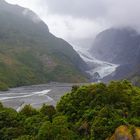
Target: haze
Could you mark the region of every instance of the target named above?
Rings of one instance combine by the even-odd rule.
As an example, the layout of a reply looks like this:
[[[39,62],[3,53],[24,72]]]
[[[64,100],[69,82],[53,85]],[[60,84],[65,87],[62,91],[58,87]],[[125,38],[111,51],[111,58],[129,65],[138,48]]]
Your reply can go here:
[[[44,20],[49,27],[50,31],[51,32],[57,36],[62,38],[66,40],[70,43],[75,47],[86,49],[91,45],[96,35],[96,34],[105,29],[113,26],[114,27],[130,26],[138,30],[139,32],[140,28],[140,1],[138,0],[116,0],[118,1],[110,0],[73,0],[69,1],[63,0],[30,0],[6,0],[7,2],[20,5],[24,7],[26,7],[32,10],[37,13],[42,20]]]

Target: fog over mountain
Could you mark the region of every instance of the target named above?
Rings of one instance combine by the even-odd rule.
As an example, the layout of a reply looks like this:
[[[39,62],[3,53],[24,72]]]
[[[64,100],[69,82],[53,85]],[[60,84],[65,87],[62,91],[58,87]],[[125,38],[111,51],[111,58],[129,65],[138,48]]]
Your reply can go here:
[[[127,64],[134,63],[138,62],[140,54],[140,36],[136,31],[131,28],[111,28],[106,30],[105,30],[97,35],[95,40],[93,46],[90,51],[94,57],[95,57],[100,60],[105,61],[112,63],[121,64]]]
[[[34,11],[46,22],[49,27],[50,31],[56,35],[57,36],[61,37],[66,40],[74,46],[82,47],[86,47],[91,45],[93,41],[93,40],[97,33],[98,33],[107,28],[119,26],[129,26],[134,28],[138,30],[140,30],[140,13],[139,9],[140,1],[138,0],[119,0],[115,1],[111,0],[85,0],[87,1],[81,0],[73,0],[69,1],[61,0],[60,1],[56,0],[22,0],[5,0],[8,2],[21,5],[22,6],[27,7]],[[85,45],[82,40],[85,40],[90,45]]]
[[[8,2],[13,4],[17,4],[30,9],[37,13],[40,18],[48,25],[49,29],[53,34],[66,40],[77,50],[80,55],[88,65],[90,69],[87,72],[91,75],[91,79],[102,78],[108,75],[117,70],[120,75],[116,77],[122,78],[126,75],[126,71],[131,72],[133,67],[127,63],[131,61],[135,62],[139,61],[139,44],[140,19],[140,12],[139,8],[140,2],[139,0],[119,0],[115,1],[109,0],[81,0],[73,0],[69,1],[61,0],[60,1],[54,0],[21,0],[5,0]],[[138,53],[137,57],[132,57],[137,53]],[[99,40],[99,36],[102,36],[101,41]],[[27,14],[29,12],[25,11],[23,14]],[[131,32],[136,35],[132,37]],[[123,52],[127,52],[127,55],[121,55],[125,53]],[[36,18],[34,22],[39,22]],[[131,31],[123,30],[125,29],[130,29]],[[86,52],[90,49],[90,53]],[[110,33],[107,33],[109,29]],[[121,65],[118,69],[118,65]],[[110,79],[115,79],[111,77]]]

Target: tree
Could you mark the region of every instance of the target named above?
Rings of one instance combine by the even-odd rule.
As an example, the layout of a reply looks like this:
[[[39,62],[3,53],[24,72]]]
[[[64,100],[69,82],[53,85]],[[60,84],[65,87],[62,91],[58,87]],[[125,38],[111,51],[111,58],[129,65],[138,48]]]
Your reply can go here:
[[[55,106],[49,105],[42,104],[44,105],[41,107],[40,111],[43,115],[47,115],[48,116],[51,121],[52,119],[52,118],[56,113],[56,109],[53,107]]]
[[[44,122],[39,130],[38,136],[37,136],[39,140],[54,140],[54,135],[52,130],[52,126],[51,122],[47,121],[45,122]]]
[[[19,113],[27,117],[31,117],[31,116],[39,114],[38,113],[36,109],[35,109],[30,105],[25,105]]]
[[[26,133],[26,134],[35,136],[35,134],[36,136],[40,128],[43,123],[44,122],[48,120],[48,118],[47,117],[43,117],[39,115],[34,115],[34,116],[26,118],[23,125],[24,125],[24,126]]]

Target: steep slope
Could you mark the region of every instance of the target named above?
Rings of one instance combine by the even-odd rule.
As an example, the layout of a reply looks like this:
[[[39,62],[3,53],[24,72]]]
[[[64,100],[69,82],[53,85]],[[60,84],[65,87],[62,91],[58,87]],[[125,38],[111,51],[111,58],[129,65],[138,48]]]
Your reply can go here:
[[[6,83],[9,86],[18,86],[22,85],[42,83],[50,81],[69,82],[82,82],[86,80],[85,76],[82,71],[86,68],[86,65],[80,57],[72,47],[72,46],[65,41],[61,39],[56,37],[50,33],[47,26],[38,16],[28,9],[26,9],[16,5],[12,5],[7,3],[3,0],[1,0],[0,3],[0,82]]]
[[[90,51],[94,57],[95,57],[100,60],[105,61],[116,64],[120,65],[119,66],[114,73],[104,78],[104,81],[123,79],[124,78],[130,79],[136,84],[138,83],[140,75],[139,63],[140,57],[140,35],[134,30],[130,28],[121,28],[117,29],[115,28],[111,28],[102,32],[98,35],[97,36],[94,42],[93,46]]]
[[[109,29],[104,31],[100,33],[97,36],[94,42],[93,46],[91,50],[93,55],[98,59],[114,63],[119,64],[126,64],[133,63],[137,62],[137,61],[140,56],[140,35],[134,30],[130,28],[121,28],[119,29],[111,28]]]

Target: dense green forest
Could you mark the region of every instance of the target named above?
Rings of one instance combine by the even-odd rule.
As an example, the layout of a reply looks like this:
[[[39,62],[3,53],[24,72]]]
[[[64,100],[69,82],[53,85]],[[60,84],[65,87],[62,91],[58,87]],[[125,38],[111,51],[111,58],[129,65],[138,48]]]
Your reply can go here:
[[[121,81],[113,81],[108,84],[100,83],[83,86],[79,87],[77,86],[73,86],[71,92],[64,95],[58,103],[56,108],[50,105],[44,105],[39,109],[33,109],[30,105],[26,105],[20,112],[16,112],[16,111],[10,108],[6,108],[0,103],[0,139],[3,140],[106,140],[104,139],[113,140],[121,140],[124,138],[128,140],[139,140],[140,138],[140,88],[134,86],[126,80]]]

